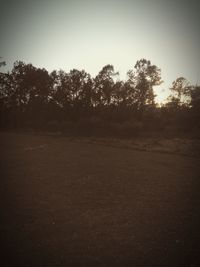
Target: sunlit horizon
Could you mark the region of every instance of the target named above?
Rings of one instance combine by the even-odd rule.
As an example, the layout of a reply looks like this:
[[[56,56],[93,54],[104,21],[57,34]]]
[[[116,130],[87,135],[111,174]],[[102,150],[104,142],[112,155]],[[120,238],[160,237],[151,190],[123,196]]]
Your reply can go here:
[[[68,0],[52,1],[43,0],[29,1],[22,0],[10,3],[3,0],[1,4],[2,14],[0,20],[1,47],[0,54],[8,65],[1,70],[11,70],[13,63],[17,60],[32,64],[37,67],[44,68],[49,71],[62,69],[67,72],[72,69],[83,69],[94,77],[106,64],[112,64],[117,72],[119,70],[121,80],[125,80],[127,71],[134,68],[136,61],[145,58],[161,69],[161,76],[164,83],[154,88],[157,102],[163,102],[169,94],[169,88],[174,80],[179,77],[184,77],[192,84],[200,83],[200,55],[199,51],[200,35],[199,28],[200,20],[199,16],[200,6],[198,0],[186,1],[171,1],[144,0],[140,1],[132,0],[102,1],[88,0],[82,1],[78,0],[72,1]]]

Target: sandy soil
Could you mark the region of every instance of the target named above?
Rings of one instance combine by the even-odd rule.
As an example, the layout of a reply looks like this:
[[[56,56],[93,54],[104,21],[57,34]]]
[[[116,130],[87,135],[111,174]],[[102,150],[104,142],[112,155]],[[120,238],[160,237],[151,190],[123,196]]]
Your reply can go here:
[[[0,189],[1,227],[2,266],[107,266],[165,267],[181,266],[196,267],[200,266],[199,250],[200,230],[199,218],[200,196],[199,190],[200,160],[195,140],[186,141],[180,146],[181,140],[156,140],[120,140],[73,139],[60,136],[22,134],[10,133],[1,133],[0,143],[1,159],[0,173],[1,179]],[[185,142],[188,153],[182,152]],[[175,148],[174,142],[179,143],[179,149]],[[190,141],[192,149],[187,149]]]

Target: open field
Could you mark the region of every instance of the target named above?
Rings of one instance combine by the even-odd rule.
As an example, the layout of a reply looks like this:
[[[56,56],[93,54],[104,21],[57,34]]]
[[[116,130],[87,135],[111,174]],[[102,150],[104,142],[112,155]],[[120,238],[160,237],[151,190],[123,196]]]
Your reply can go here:
[[[107,266],[166,267],[181,266],[200,267],[199,249],[200,245],[200,189],[200,158],[197,153],[165,153],[163,147],[170,147],[159,141],[163,150],[153,149],[146,151],[140,147],[134,147],[139,141],[132,143],[132,147],[123,145],[115,145],[109,146],[100,142],[72,139],[62,136],[56,136],[8,133],[0,133],[1,165],[0,169],[1,183],[0,187],[1,229],[2,266],[95,266]],[[178,152],[183,147],[179,146]]]

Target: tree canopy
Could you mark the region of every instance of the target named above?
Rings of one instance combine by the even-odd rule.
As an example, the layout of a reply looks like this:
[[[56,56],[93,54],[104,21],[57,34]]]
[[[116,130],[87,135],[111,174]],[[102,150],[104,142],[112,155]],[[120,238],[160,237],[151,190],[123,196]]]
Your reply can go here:
[[[68,72],[61,70],[57,71],[55,70],[50,73],[43,68],[38,68],[30,64],[26,64],[21,61],[16,61],[11,72],[0,74],[0,127],[25,127],[26,125],[31,127],[42,126],[55,123],[60,125],[68,121],[69,122],[85,120],[89,121],[90,128],[96,119],[96,126],[101,125],[108,128],[105,124],[106,120],[109,125],[119,123],[115,130],[119,131],[121,123],[125,123],[127,127],[133,130],[138,128],[160,128],[164,129],[169,121],[173,121],[174,125],[178,125],[184,121],[185,125],[188,118],[182,113],[192,115],[194,125],[198,125],[198,116],[200,108],[200,93],[199,86],[192,85],[183,77],[179,77],[172,83],[171,92],[168,102],[160,107],[156,107],[154,87],[159,85],[163,82],[161,76],[161,70],[147,59],[139,59],[132,69],[127,72],[127,79],[123,81],[119,79],[118,72],[114,70],[114,65],[106,64],[94,78],[84,70],[73,69]],[[0,66],[5,65],[5,62],[0,62]]]

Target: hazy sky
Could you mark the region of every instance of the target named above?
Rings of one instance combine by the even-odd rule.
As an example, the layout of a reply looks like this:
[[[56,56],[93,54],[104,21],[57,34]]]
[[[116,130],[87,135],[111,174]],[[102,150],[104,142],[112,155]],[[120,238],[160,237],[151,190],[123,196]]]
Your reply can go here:
[[[93,0],[16,0],[12,1],[0,0],[0,54],[7,63],[7,68],[11,69],[14,60],[21,60],[39,67],[43,67],[50,71],[54,69],[63,69],[68,72],[71,68],[84,69],[94,77],[105,64],[113,64],[116,70],[120,72],[120,78],[124,79],[128,70],[133,69],[136,61],[142,58],[148,59],[162,69],[162,77],[165,82],[160,88],[155,90],[160,100],[165,98],[168,92],[166,90],[177,77],[183,76],[193,83],[200,83],[200,0],[194,0],[103,0],[99,1]]]

